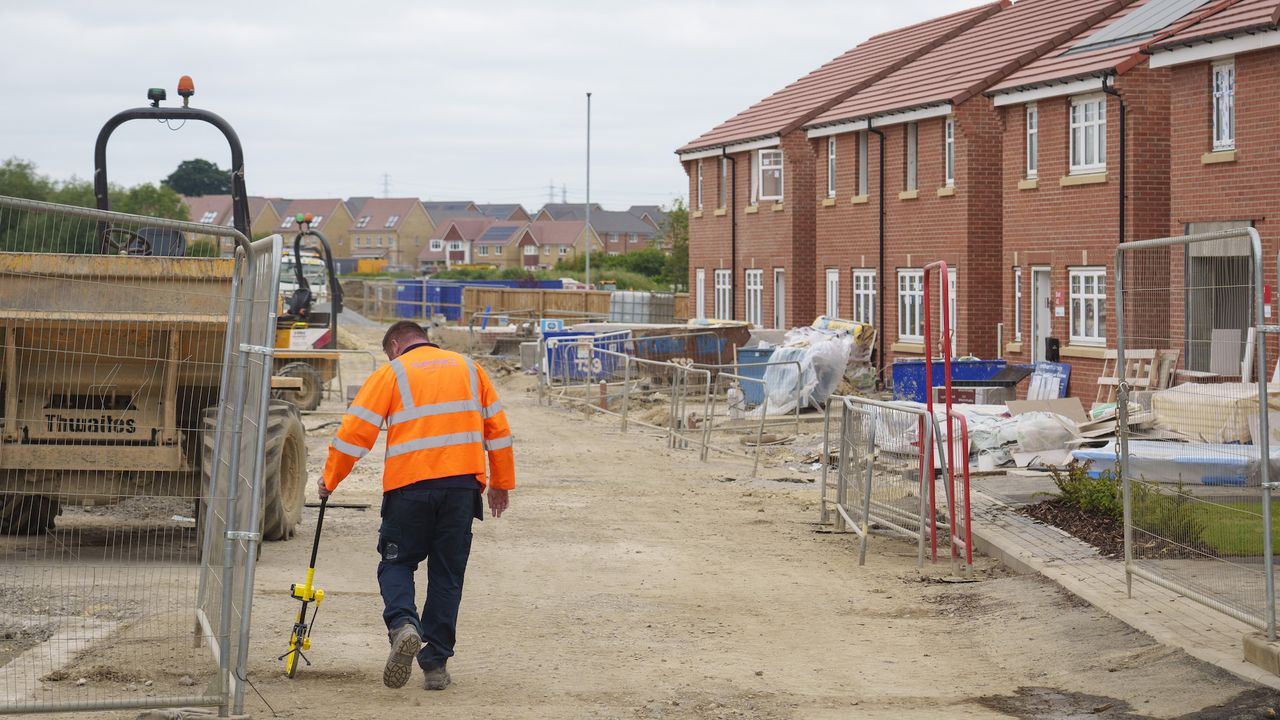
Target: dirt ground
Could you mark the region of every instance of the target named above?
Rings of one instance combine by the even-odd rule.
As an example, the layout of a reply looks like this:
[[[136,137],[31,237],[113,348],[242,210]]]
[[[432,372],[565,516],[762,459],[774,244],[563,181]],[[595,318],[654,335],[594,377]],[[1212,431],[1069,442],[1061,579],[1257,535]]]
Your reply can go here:
[[[419,689],[420,674],[402,690],[388,690],[380,681],[387,647],[375,577],[381,442],[334,496],[336,502],[371,504],[370,510],[334,509],[326,517],[316,582],[327,591],[309,655],[313,664],[288,681],[275,658],[284,651],[296,603],[288,598],[289,584],[303,578],[316,511],[308,508],[298,541],[266,545],[257,573],[248,708],[256,718],[815,718],[1078,718],[1263,717],[1280,699],[1158,643],[1035,577],[1017,576],[985,558],[978,563],[977,583],[946,583],[947,565],[916,570],[914,546],[882,536],[873,537],[866,567],[858,567],[850,539],[818,527],[815,486],[744,479],[750,467],[734,462],[698,463],[696,452],[669,450],[655,434],[619,432],[615,421],[537,405],[531,377],[516,375],[498,381],[516,440],[519,485],[503,518],[477,524],[449,690],[432,694]],[[320,471],[333,417],[308,416],[311,475]]]

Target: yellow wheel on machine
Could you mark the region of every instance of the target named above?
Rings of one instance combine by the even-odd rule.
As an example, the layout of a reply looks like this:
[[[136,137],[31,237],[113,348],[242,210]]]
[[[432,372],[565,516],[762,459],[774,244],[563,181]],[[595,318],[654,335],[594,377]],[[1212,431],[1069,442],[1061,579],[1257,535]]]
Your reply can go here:
[[[290,678],[295,678],[299,665],[300,658],[299,647],[299,642],[296,634],[292,634],[290,640],[289,651],[285,656],[286,676]]]

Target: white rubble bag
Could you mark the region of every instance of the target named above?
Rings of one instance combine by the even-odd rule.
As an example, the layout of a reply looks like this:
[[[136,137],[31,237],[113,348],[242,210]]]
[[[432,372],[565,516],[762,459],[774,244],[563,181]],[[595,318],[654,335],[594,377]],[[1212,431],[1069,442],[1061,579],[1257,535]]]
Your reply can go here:
[[[846,332],[830,331],[800,326],[786,333],[783,345],[776,348],[764,373],[763,383],[768,402],[767,412],[771,415],[792,413],[796,408],[796,389],[797,377],[800,383],[799,400],[800,407],[821,408],[832,394],[843,376],[853,347],[853,337]]]

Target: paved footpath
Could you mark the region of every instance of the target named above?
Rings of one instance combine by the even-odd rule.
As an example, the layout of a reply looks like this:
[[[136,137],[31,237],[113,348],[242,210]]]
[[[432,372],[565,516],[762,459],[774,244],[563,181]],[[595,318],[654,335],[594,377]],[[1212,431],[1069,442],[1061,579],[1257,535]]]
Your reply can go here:
[[[1135,578],[1132,598],[1127,596],[1123,561],[1104,558],[1091,546],[1057,528],[1043,524],[1019,513],[1010,505],[993,496],[998,493],[977,483],[972,495],[974,544],[976,549],[1021,571],[1039,573],[1075,595],[1164,644],[1182,649],[1194,657],[1217,666],[1235,675],[1280,690],[1280,678],[1243,660],[1243,636],[1254,631],[1252,627],[1173,592]]]

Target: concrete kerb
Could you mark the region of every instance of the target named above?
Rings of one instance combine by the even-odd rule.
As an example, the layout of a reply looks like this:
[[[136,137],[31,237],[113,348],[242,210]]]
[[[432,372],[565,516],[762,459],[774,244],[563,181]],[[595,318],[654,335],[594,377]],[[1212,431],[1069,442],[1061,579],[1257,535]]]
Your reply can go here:
[[[1235,676],[1280,691],[1280,677],[1244,659],[1244,639],[1256,633],[1252,627],[1150,583],[1135,583],[1134,598],[1126,598],[1124,562],[1101,557],[1094,548],[1061,530],[1022,516],[1012,507],[980,491],[974,490],[972,537],[975,549],[1023,573],[1040,575],[1134,629],[1152,637],[1156,642],[1180,649]]]

